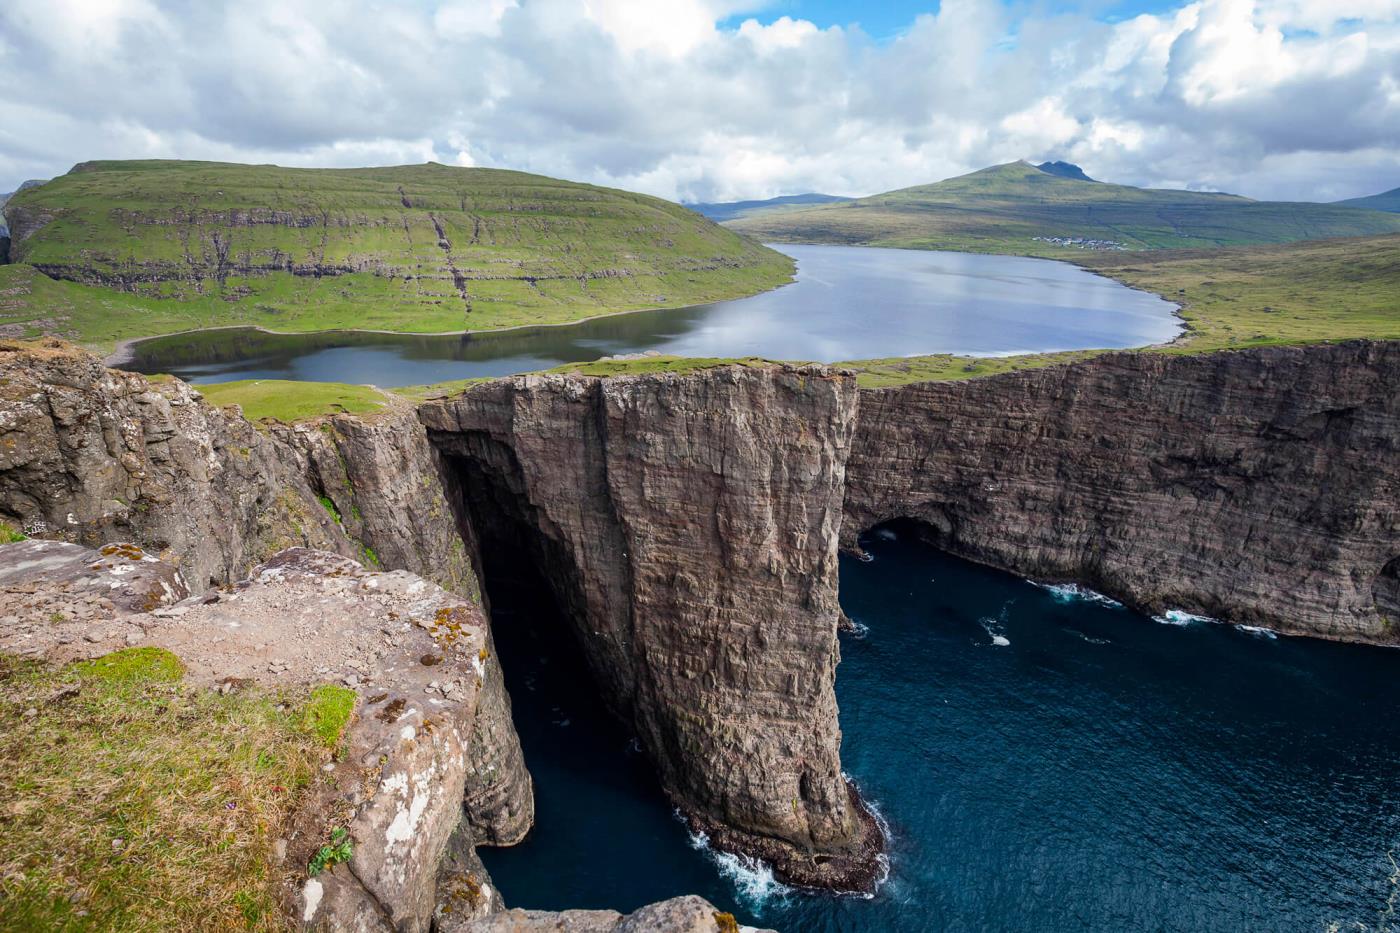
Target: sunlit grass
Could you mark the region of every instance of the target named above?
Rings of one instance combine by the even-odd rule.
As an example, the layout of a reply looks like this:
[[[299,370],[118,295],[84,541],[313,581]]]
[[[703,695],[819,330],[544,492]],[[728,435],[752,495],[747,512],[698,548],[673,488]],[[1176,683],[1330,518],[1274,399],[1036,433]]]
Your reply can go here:
[[[279,877],[271,859],[274,842],[350,717],[354,696],[348,691],[276,694],[247,689],[225,694],[182,684],[179,659],[159,649],[138,647],[60,669],[0,655],[0,921],[0,930],[102,930],[285,929],[277,901]]]

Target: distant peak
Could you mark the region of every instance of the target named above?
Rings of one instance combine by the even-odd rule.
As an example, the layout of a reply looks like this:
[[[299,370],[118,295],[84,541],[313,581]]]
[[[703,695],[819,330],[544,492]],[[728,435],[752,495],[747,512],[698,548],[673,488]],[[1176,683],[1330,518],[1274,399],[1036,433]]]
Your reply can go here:
[[[1085,181],[1096,181],[1083,171],[1081,167],[1075,164],[1063,161],[1047,161],[1034,166],[1039,170],[1048,174],[1071,179]]]

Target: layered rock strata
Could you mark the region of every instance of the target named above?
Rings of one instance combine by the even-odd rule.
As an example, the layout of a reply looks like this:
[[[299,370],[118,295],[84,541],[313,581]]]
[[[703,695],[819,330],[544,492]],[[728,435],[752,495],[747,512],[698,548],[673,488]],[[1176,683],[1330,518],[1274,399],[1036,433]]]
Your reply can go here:
[[[858,425],[847,470],[843,543],[854,548],[859,533],[887,519],[916,518],[933,544],[956,554],[1040,580],[1076,580],[1150,613],[1179,609],[1235,622],[1330,638],[1381,643],[1400,643],[1400,342],[1355,341],[1336,345],[1264,348],[1198,355],[1117,352],[1076,364],[967,380],[862,391]]]
[[[334,552],[387,568],[410,570],[471,598],[480,590],[440,485],[434,454],[408,405],[358,419],[342,415],[292,427],[251,424],[236,410],[206,406],[195,389],[177,380],[155,379],[108,369],[90,354],[54,340],[41,345],[0,342],[0,519],[31,534],[91,546],[127,539],[177,564],[194,589],[241,579],[253,565],[290,546],[306,546]]]
[[[838,657],[837,544],[844,470],[857,402],[854,380],[818,367],[771,366],[607,379],[544,375],[493,382],[419,409],[433,444],[441,451],[489,569],[492,554],[539,567],[565,613],[608,704],[636,734],[670,795],[693,822],[723,848],[764,857],[794,884],[866,889],[879,869],[880,833],[839,769],[840,734],[833,685]]]

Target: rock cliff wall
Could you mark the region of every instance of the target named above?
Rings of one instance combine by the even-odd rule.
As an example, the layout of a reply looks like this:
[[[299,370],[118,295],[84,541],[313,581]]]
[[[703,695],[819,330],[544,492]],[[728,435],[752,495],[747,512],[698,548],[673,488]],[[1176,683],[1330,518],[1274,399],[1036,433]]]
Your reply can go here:
[[[410,570],[473,599],[480,589],[439,480],[436,457],[409,405],[362,418],[339,416],[293,426],[249,423],[236,409],[222,410],[205,405],[194,388],[176,380],[151,379],[105,368],[96,357],[56,340],[42,345],[0,342],[0,519],[34,534],[94,546],[114,540],[131,540],[176,562],[195,589],[241,579],[251,567],[284,548],[298,545],[328,550],[385,568]]]
[[[1193,356],[1118,352],[1077,364],[965,381],[861,391],[859,425],[848,464],[843,542],[853,547],[859,532],[901,516],[920,520],[933,543],[954,553],[1040,580],[1076,580],[1151,613],[1176,608],[1225,620],[1338,639],[1386,643],[1400,640],[1400,342],[1355,342],[1334,345],[1264,348]]]
[[[42,346],[0,343],[0,520],[34,535],[91,546],[130,540],[164,557],[193,591],[241,580],[253,566],[290,546],[312,547],[388,569],[412,571],[480,605],[477,578],[438,479],[437,458],[409,406],[364,419],[336,418],[294,426],[249,424],[236,410],[211,409],[190,386],[105,369],[95,357],[53,340]],[[470,730],[464,731],[455,795],[472,843],[505,845],[520,840],[533,822],[533,793],[498,664],[485,664]],[[487,660],[495,655],[488,628],[483,635]],[[32,602],[46,594],[9,593],[14,599]],[[119,643],[124,631],[114,626],[109,634]]]
[[[834,678],[837,661],[836,549],[844,471],[856,403],[854,380],[823,369],[773,366],[608,379],[547,375],[496,381],[419,409],[432,442],[442,453],[489,567],[493,554],[531,562],[543,571],[610,706],[635,731],[673,799],[720,846],[764,857],[796,883],[842,887],[868,887],[882,842],[872,820],[841,774]]]

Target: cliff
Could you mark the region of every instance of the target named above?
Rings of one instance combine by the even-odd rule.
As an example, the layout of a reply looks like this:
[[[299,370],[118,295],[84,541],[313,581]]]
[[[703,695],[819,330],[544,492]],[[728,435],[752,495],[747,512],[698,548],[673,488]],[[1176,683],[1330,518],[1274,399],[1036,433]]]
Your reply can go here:
[[[796,884],[865,889],[876,872],[882,842],[871,818],[841,774],[834,679],[837,660],[836,548],[844,473],[856,403],[854,380],[820,368],[773,366],[608,379],[547,375],[496,381],[419,409],[431,441],[441,452],[492,577],[492,560],[537,566],[568,618],[607,703],[636,733],[668,792],[690,819],[722,847],[761,856]]]
[[[858,533],[895,517],[917,519],[934,545],[1039,580],[1076,580],[1150,613],[1176,609],[1287,632],[1382,644],[1400,640],[1400,343],[1356,341],[1343,344],[1265,348],[1197,355],[1120,352],[1065,366],[967,380],[863,391],[847,476],[843,542],[854,548]]]
[[[393,569],[408,569],[470,597],[480,589],[437,478],[437,461],[408,405],[362,419],[335,417],[295,426],[250,424],[237,410],[206,406],[195,389],[177,380],[153,379],[108,369],[90,354],[53,339],[42,344],[0,342],[0,519],[30,534],[94,546],[113,540],[131,540],[177,564],[195,589],[241,579],[251,567],[290,545],[319,548]]]
[[[10,558],[27,546],[69,547],[80,555],[66,562],[48,558],[65,579],[38,587],[6,580],[6,601],[68,616],[80,626],[67,640],[89,651],[117,647],[136,635],[128,625],[101,626],[135,599],[148,609],[207,586],[235,584],[259,563],[291,546],[307,547],[422,576],[452,590],[471,608],[487,658],[495,656],[489,628],[481,626],[477,577],[439,482],[436,456],[408,405],[362,420],[334,418],[293,426],[248,423],[236,409],[211,409],[191,387],[174,380],[159,381],[107,369],[87,353],[52,340],[43,346],[0,343],[0,523],[49,540],[8,546]],[[471,727],[460,730],[460,747],[452,751],[455,811],[463,816],[469,844],[510,844],[520,840],[533,822],[533,795],[498,664],[486,664],[472,695]],[[107,586],[101,570],[77,544],[99,546],[114,540],[136,541],[140,572],[124,578],[128,589],[154,568],[170,568],[173,577],[159,577],[131,594],[88,595]],[[6,615],[0,639],[7,649],[21,653],[55,633]],[[336,643],[313,645],[302,636],[293,645],[333,665],[342,647]],[[327,586],[347,574],[347,564],[326,570]]]

